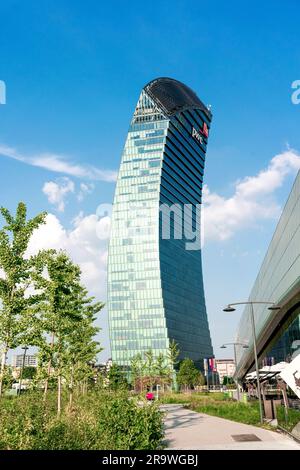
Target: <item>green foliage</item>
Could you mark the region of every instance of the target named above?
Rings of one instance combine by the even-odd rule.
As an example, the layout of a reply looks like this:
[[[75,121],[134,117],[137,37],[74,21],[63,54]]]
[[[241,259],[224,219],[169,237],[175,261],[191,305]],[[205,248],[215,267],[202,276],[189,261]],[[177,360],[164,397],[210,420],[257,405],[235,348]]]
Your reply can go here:
[[[28,366],[24,368],[22,372],[22,379],[33,379],[36,375],[37,370],[36,368],[31,366]]]
[[[43,260],[39,272],[35,278],[35,288],[43,291],[43,301],[39,303],[38,307],[39,313],[38,319],[41,332],[51,336],[54,335],[56,340],[49,349],[47,341],[42,334],[39,345],[43,353],[47,353],[50,357],[56,354],[59,357],[63,349],[65,336],[74,328],[80,320],[80,312],[78,308],[78,296],[80,288],[80,272],[79,267],[73,264],[66,253],[62,252],[57,253],[51,250]]]
[[[186,393],[167,393],[160,397],[160,401],[166,404],[171,403],[169,404],[177,403],[186,404],[192,407],[192,408],[200,405],[226,401],[233,401],[225,393],[221,392],[191,392]]]
[[[188,394],[184,393],[184,394],[179,392],[175,393],[174,392],[170,393],[166,393],[161,395],[159,401],[163,404],[176,404],[189,405],[191,401],[191,397]]]
[[[0,214],[4,219],[4,224],[0,232],[0,267],[4,274],[0,281],[0,344],[2,351],[0,374],[0,396],[2,392],[2,385],[10,387],[11,381],[6,378],[6,361],[8,350],[21,344],[39,347],[39,369],[32,386],[38,388],[45,383],[45,397],[50,382],[56,379],[58,388],[58,412],[60,412],[61,393],[64,386],[69,384],[71,397],[74,388],[80,384],[83,390],[94,373],[92,366],[97,354],[101,349],[94,338],[99,329],[94,325],[97,313],[102,309],[103,305],[87,295],[87,291],[80,283],[81,272],[78,266],[74,264],[65,252],[52,250],[38,252],[35,256],[25,256],[33,231],[45,222],[46,213],[42,213],[27,221],[27,212],[25,204],[20,202],[14,217],[6,208],[0,208]],[[32,379],[32,372],[23,370],[23,379],[27,378],[27,372]]]
[[[198,385],[204,385],[204,378],[200,371],[196,367],[194,363],[190,358],[185,358],[180,364],[179,372],[178,373],[177,378],[179,385],[183,386],[187,388],[192,388]]]
[[[176,371],[178,363],[178,358],[180,353],[178,345],[174,339],[170,341],[167,357],[167,358],[171,368],[172,374],[172,389],[176,391],[177,391],[178,387],[177,384],[177,380]]]
[[[200,405],[198,404],[191,408],[195,411],[205,413],[212,415],[247,424],[256,425],[260,425],[260,419],[259,408],[258,403],[246,404],[233,401],[223,402],[219,402],[215,401],[214,403],[204,403]]]
[[[162,352],[156,358],[153,352],[150,348],[143,356],[139,353],[131,358],[130,373],[131,371],[131,386],[137,386],[141,390],[150,387],[151,390],[155,384],[159,384],[163,389],[166,384],[171,384],[173,370],[170,366],[167,355],[166,357]]]
[[[154,384],[155,376],[155,359],[153,351],[150,349],[145,352],[145,374],[148,378],[148,383],[150,387],[150,390],[152,390]]]
[[[80,285],[80,268],[72,262],[66,253],[50,251],[44,256],[38,272],[35,278],[35,287],[44,292],[43,301],[39,303],[39,309],[38,324],[41,332],[39,346],[39,362],[44,371],[44,377],[47,383],[45,390],[47,390],[50,369],[54,370],[58,386],[58,414],[61,410],[61,385],[63,379],[69,383],[70,391],[80,382],[85,382],[93,376],[92,363],[101,349],[93,337],[100,330],[94,326],[96,315],[102,308],[103,304],[99,302],[93,303],[94,299],[87,296],[87,290]],[[50,336],[51,342],[47,342]]]
[[[132,450],[136,449],[153,450],[157,448],[163,435],[162,422],[162,415],[155,404],[148,405],[146,402],[143,407],[138,405],[135,400],[129,400],[127,395],[119,395],[107,401],[106,406],[100,410],[97,417],[98,423],[98,429],[101,434],[107,433],[109,440],[112,444],[114,449]]]
[[[167,359],[161,352],[156,359],[154,366],[155,375],[160,379],[161,384],[168,384],[171,382],[172,378],[172,370],[170,366],[167,362]]]
[[[117,390],[128,389],[128,384],[127,380],[125,376],[125,371],[122,371],[119,366],[115,363],[113,363],[109,370],[107,377],[109,381],[109,386],[110,390],[117,391]]]
[[[6,389],[10,389],[12,385],[15,380],[12,374],[12,368],[10,367],[6,367],[3,373],[3,388]]]
[[[139,353],[137,354],[131,358],[130,365],[130,378],[131,386],[134,387],[137,380],[142,378],[144,374],[145,363],[144,365],[142,355]]]
[[[178,363],[178,357],[180,353],[178,346],[178,345],[173,338],[170,343],[167,356],[168,356],[168,360],[170,364],[174,369]]]
[[[224,376],[223,378],[223,382],[222,384],[226,386],[227,385],[233,385],[234,383],[234,381],[232,377]]]
[[[28,294],[28,289],[31,285],[32,277],[32,273],[35,268],[35,257],[24,257],[33,231],[45,222],[46,213],[42,213],[27,221],[27,210],[24,202],[19,202],[15,217],[6,208],[0,207],[0,213],[4,220],[4,225],[0,231],[0,267],[4,274],[0,279],[0,298],[1,302],[0,313],[0,345],[2,345],[2,355],[0,375],[0,396],[2,393],[2,388],[5,365],[8,350],[27,343],[30,331],[29,324],[31,320],[32,313],[31,309],[34,304],[39,301],[39,295],[35,293]]]
[[[49,449],[68,450],[95,449],[111,450],[115,449],[138,450],[153,450],[159,448],[163,435],[162,415],[155,404],[140,406],[134,399],[129,399],[127,393],[92,393],[76,398],[71,412],[64,413],[57,419],[56,414],[56,405],[54,393],[49,394],[48,405],[46,409],[39,393],[33,393],[13,399],[4,398],[0,403],[0,418],[1,422],[0,449],[16,449],[20,450],[29,449],[45,450]]]
[[[295,409],[288,408],[290,409],[285,410],[284,406],[278,406],[276,409],[277,418],[278,420],[278,424],[285,429],[290,432],[292,432],[293,428],[300,422],[300,411]]]
[[[93,366],[95,362],[97,354],[103,350],[95,339],[95,336],[100,329],[94,325],[97,313],[105,306],[100,302],[94,302],[94,297],[88,297],[86,289],[79,286],[77,305],[78,311],[80,314],[80,320],[77,324],[65,337],[64,350],[62,357],[63,363],[63,374],[69,385],[70,391],[73,391],[75,387],[82,383],[86,383],[94,378],[95,373]]]
[[[0,419],[2,432],[0,436],[0,449],[3,450],[5,449],[10,450],[18,449],[23,450],[32,448],[33,442],[43,438],[45,431],[45,423],[48,418],[48,413],[44,411],[39,400],[38,401],[36,396],[29,396],[26,393],[26,397],[21,395],[19,398],[2,398],[0,402]]]

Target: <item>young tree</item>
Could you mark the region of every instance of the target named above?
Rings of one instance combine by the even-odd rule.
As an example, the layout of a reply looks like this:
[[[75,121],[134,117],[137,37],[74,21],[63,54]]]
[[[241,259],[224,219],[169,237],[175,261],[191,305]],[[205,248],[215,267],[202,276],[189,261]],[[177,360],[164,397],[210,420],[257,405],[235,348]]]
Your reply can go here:
[[[180,353],[178,346],[174,339],[170,341],[167,357],[171,368],[172,382],[172,386],[173,390],[177,391],[177,382],[176,367],[178,363],[178,357]]]
[[[152,391],[155,378],[155,360],[154,355],[152,350],[151,349],[145,352],[145,374],[150,387],[150,391]]]
[[[13,373],[12,368],[8,366],[7,368],[6,366],[3,376],[3,387],[10,389],[11,388],[13,383],[15,379],[13,375]]]
[[[163,387],[163,392],[165,384],[170,383],[170,377],[172,376],[172,372],[166,361],[166,358],[163,353],[160,353],[156,359],[154,367],[155,371],[155,375],[158,377],[160,382]]]
[[[142,379],[144,371],[144,365],[141,353],[137,354],[131,358],[130,363],[131,363],[130,368],[130,374],[131,386],[135,389],[136,387],[140,391],[142,391]]]
[[[199,370],[196,367],[193,361],[189,358],[185,358],[180,364],[179,372],[177,377],[179,385],[184,386],[186,390],[187,389],[190,389],[196,386],[196,385],[200,385],[203,381],[203,376]]]
[[[15,217],[6,208],[0,207],[0,212],[6,223],[0,231],[0,299],[1,303],[0,310],[0,340],[1,350],[0,385],[0,397],[2,393],[3,380],[8,350],[19,346],[24,340],[24,336],[28,327],[28,322],[25,313],[29,312],[32,305],[40,299],[33,292],[31,296],[28,289],[31,283],[31,275],[33,267],[33,257],[24,257],[33,231],[45,222],[46,213],[42,213],[27,221],[27,211],[26,206],[23,202],[19,202]]]
[[[109,381],[109,388],[114,391],[116,391],[122,389],[126,389],[128,388],[128,384],[123,372],[121,370],[119,366],[115,363],[113,363],[108,372],[107,377]]]
[[[101,329],[94,325],[97,313],[103,308],[104,304],[100,302],[94,302],[94,297],[87,297],[87,291],[84,287],[79,287],[77,307],[79,316],[81,317],[75,328],[66,336],[66,347],[63,355],[63,359],[65,374],[69,382],[69,406],[72,407],[73,395],[73,391],[75,386],[81,383],[84,388],[88,380],[92,378],[94,374],[93,365],[97,355],[102,349],[99,344],[95,339],[95,335]]]
[[[80,294],[82,293],[82,288],[80,284],[80,268],[72,262],[66,253],[52,251],[47,253],[45,262],[46,270],[40,264],[40,271],[35,277],[35,287],[43,292],[43,300],[39,306],[40,312],[39,327],[46,335],[42,336],[40,340],[40,361],[43,365],[47,359],[48,364],[44,392],[44,398],[46,399],[49,377],[51,368],[55,369],[55,374],[57,381],[57,412],[59,416],[61,412],[61,403],[62,381],[64,366],[63,360],[67,345],[67,339],[74,329],[78,327],[82,318],[82,306]],[[50,345],[48,341],[49,336],[51,338]]]
[[[197,381],[196,385],[203,386],[205,385],[206,381],[205,377],[201,371],[199,371],[198,382]]]

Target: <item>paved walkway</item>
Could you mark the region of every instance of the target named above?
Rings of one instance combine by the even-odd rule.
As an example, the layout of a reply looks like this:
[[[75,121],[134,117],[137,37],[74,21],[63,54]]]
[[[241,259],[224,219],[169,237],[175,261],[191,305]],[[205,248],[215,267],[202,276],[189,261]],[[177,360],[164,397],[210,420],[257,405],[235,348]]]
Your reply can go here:
[[[266,450],[300,450],[300,445],[291,438],[286,435],[249,425],[234,422],[229,420],[191,411],[185,408],[181,405],[162,405],[162,410],[166,412],[165,421],[166,439],[166,448],[181,450],[219,449]],[[238,442],[237,439],[249,439],[249,441]]]

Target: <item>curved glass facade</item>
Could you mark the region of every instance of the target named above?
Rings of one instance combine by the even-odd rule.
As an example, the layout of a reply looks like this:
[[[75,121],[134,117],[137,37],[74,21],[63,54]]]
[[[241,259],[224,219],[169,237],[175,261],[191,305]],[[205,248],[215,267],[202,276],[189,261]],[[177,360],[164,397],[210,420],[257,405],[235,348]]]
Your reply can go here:
[[[109,322],[112,359],[121,365],[129,365],[132,356],[152,348],[155,355],[167,352],[170,340],[174,339],[179,345],[182,357],[189,357],[201,364],[204,357],[211,357],[213,353],[206,312],[202,276],[201,249],[190,241],[197,226],[197,207],[201,202],[202,183],[207,140],[211,117],[210,112],[189,88],[175,80],[165,78],[152,81],[141,92],[130,126],[122,156],[114,200],[108,264],[108,298]],[[191,208],[190,216],[182,228],[186,206]],[[165,237],[163,232],[169,229],[170,237]],[[167,221],[165,209],[171,215]]]
[[[289,360],[300,352],[300,319],[299,315],[300,303],[300,172],[296,179],[278,224],[266,255],[249,298],[253,301],[271,301],[281,306],[279,311],[271,311],[264,305],[254,305],[256,332],[258,343],[258,350],[261,365],[266,363],[270,364]],[[249,343],[249,349],[239,349],[237,374],[240,379],[253,367],[253,344],[251,329],[249,309],[246,307],[240,322],[237,335],[237,341]]]

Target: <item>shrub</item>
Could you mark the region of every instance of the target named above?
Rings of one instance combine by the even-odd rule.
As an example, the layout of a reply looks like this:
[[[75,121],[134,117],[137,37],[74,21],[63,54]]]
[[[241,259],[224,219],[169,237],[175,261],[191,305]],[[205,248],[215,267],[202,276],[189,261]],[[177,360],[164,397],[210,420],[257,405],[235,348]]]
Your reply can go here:
[[[115,442],[115,449],[146,449],[151,450],[157,448],[163,436],[161,412],[157,408],[156,404],[143,403],[143,405],[138,406],[135,400],[129,400],[126,395],[118,397],[113,400],[106,402],[105,411],[102,411],[98,417],[98,425],[102,432],[106,429],[112,442]]]
[[[127,393],[104,393],[94,392],[82,397],[77,397],[71,410],[69,409],[58,418],[56,414],[55,393],[50,392],[45,407],[40,393],[29,393],[19,397],[11,398],[1,398],[0,403],[0,420],[1,424],[0,449],[16,449],[61,450],[100,449],[107,450],[122,449],[126,450],[145,449],[150,450],[159,448],[163,435],[162,414],[155,404],[143,403],[139,405],[135,399],[130,399]],[[67,396],[63,402],[66,408],[67,403]]]
[[[44,424],[46,420],[45,412],[39,400],[34,399],[33,396],[28,396],[25,405],[24,401],[24,397],[19,397],[2,398],[0,402],[0,420],[1,424],[0,443],[0,449],[21,449],[19,450],[30,449],[33,447],[35,441],[43,436],[44,428]]]

